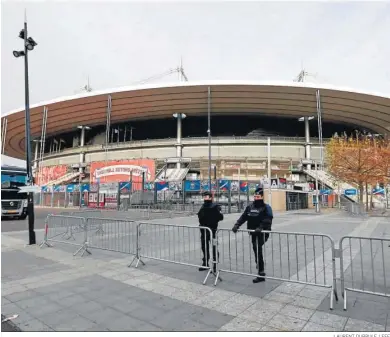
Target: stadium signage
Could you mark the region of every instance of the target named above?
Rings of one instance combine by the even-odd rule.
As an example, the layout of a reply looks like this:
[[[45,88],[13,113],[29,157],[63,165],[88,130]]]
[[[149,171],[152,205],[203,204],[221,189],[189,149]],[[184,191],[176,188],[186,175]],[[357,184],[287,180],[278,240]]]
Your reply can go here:
[[[104,167],[100,169],[96,169],[95,173],[94,174],[96,178],[107,177],[105,176],[122,175],[130,175],[131,171],[133,176],[142,176],[143,171],[147,174],[147,178],[149,179],[151,174],[148,169],[140,166],[132,165],[113,165],[115,166],[110,166]]]

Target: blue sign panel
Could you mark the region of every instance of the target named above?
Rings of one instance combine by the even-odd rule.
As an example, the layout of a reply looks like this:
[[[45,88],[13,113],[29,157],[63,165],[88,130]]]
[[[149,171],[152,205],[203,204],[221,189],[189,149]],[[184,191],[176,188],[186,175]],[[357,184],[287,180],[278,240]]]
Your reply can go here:
[[[200,191],[201,187],[201,183],[200,180],[185,180],[185,191],[187,192],[191,192]]]
[[[84,192],[89,192],[90,190],[90,185],[86,183],[87,184],[82,184],[81,186],[81,190],[84,194]]]
[[[123,193],[126,193],[127,191],[127,194],[130,190],[130,186],[131,186],[130,182],[119,182],[120,191]]]
[[[75,188],[75,185],[73,184],[68,185],[66,187],[66,191],[69,192],[74,192]]]
[[[246,181],[240,181],[240,191],[243,192],[247,192],[248,190],[248,182]]]
[[[219,180],[219,190],[222,191],[229,191],[231,187],[231,181],[229,180]]]
[[[58,186],[53,186],[53,192],[65,192],[66,190],[65,186],[63,185],[56,185]]]
[[[373,190],[373,194],[376,195],[384,195],[385,193],[384,188],[376,188],[374,189]]]
[[[169,189],[169,185],[168,182],[164,181],[160,181],[155,183],[156,189],[158,191],[162,191],[167,190]]]
[[[328,189],[322,189],[324,190],[320,190],[320,195],[328,195],[332,194],[332,191]]]
[[[347,189],[344,191],[344,195],[351,196],[357,195],[357,189]]]

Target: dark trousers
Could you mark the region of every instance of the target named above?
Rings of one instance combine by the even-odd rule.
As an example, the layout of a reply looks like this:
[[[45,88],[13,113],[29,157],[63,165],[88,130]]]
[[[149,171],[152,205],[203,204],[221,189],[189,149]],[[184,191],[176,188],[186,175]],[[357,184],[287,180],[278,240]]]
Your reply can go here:
[[[255,257],[255,259],[258,269],[258,274],[264,273],[264,265],[263,250],[262,248],[264,244],[268,239],[270,234],[266,233],[261,233],[257,234],[253,233],[255,234],[251,234],[252,240],[252,245]]]
[[[203,254],[203,264],[207,266],[210,258],[210,240],[211,240],[209,231],[201,228],[200,230],[201,234],[201,247]],[[215,245],[213,245],[213,261],[216,261],[217,251],[217,249]],[[213,238],[214,240],[216,237],[216,230],[211,229]]]

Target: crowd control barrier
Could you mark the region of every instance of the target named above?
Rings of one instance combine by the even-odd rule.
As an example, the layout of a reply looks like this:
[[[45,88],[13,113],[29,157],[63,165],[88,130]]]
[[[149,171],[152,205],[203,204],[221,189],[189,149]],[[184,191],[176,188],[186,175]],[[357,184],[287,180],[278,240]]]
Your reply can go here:
[[[341,289],[344,300],[344,310],[347,310],[347,291],[362,293],[381,296],[390,297],[390,238],[367,237],[349,236],[345,236],[339,241],[340,263],[340,271]]]
[[[202,267],[202,242],[205,247],[209,245],[210,262],[208,266],[204,267],[208,272],[202,284],[206,284],[208,277],[213,271],[213,266],[216,266],[216,261],[214,260],[215,254],[213,254],[213,236],[212,232],[209,228],[196,226],[174,225],[168,224],[140,223],[138,226],[138,251],[136,256],[130,265],[135,262],[137,268],[139,263],[145,264],[142,258],[154,260],[189,266],[198,268]]]
[[[101,218],[90,218],[60,215],[48,215],[45,222],[45,228],[44,239],[40,246],[52,247],[52,243],[58,243],[77,246],[79,247],[73,255],[76,255],[81,252],[81,257],[86,253],[91,254],[90,248],[118,252],[128,254],[136,255],[137,249],[137,225],[134,221],[123,219]]]
[[[219,252],[218,271],[215,283],[217,285],[219,273],[228,273],[258,277],[258,261],[256,261],[255,255],[261,260],[262,255],[264,263],[265,278],[276,280],[313,285],[332,289],[330,300],[330,308],[333,309],[333,299],[338,300],[336,284],[335,269],[334,242],[332,238],[323,234],[292,232],[264,231],[258,234],[249,230],[239,230],[236,234],[227,229],[219,229],[217,233],[217,248]]]
[[[332,238],[327,235],[315,233],[264,231],[260,233],[248,230],[239,230],[236,234],[227,229],[220,229],[213,233],[210,229],[205,227],[142,222],[138,223],[125,219],[99,218],[58,215],[48,215],[45,225],[45,237],[40,246],[51,247],[54,242],[76,246],[77,250],[74,254],[83,253],[91,253],[90,249],[97,249],[123,253],[134,257],[130,265],[134,263],[136,268],[147,259],[199,268],[202,264],[203,255],[202,250],[208,247],[209,265],[203,268],[208,272],[202,284],[206,284],[211,273],[215,275],[214,285],[217,285],[221,273],[227,273],[257,277],[259,268],[264,270],[267,279],[318,286],[331,289],[330,308],[333,309],[334,300],[338,301],[336,282],[336,259],[340,258],[340,278],[344,309],[347,309],[347,291],[390,297],[390,238],[347,236],[341,237],[337,250]],[[257,264],[263,257],[264,267]]]

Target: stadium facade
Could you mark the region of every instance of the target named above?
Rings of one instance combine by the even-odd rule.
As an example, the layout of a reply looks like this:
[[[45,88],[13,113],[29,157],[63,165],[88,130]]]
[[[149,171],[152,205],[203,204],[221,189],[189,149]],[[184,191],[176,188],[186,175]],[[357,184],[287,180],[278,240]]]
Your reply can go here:
[[[31,107],[31,131],[34,142],[34,170],[37,183],[41,185],[56,185],[74,182],[94,183],[127,181],[131,171],[132,179],[140,179],[144,171],[146,181],[175,181],[208,179],[209,169],[208,112],[211,117],[211,160],[215,178],[237,180],[258,181],[267,175],[269,155],[271,163],[271,176],[297,182],[304,182],[301,167],[311,169],[310,161],[324,162],[323,148],[327,140],[335,133],[351,132],[356,130],[385,135],[390,134],[390,100],[389,96],[332,87],[311,85],[304,83],[188,82],[168,85],[130,87],[83,94],[40,103]],[[25,156],[24,110],[11,111],[2,118],[3,154],[23,160]]]

